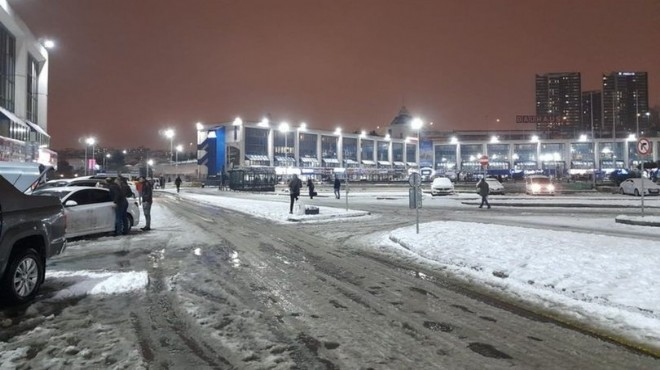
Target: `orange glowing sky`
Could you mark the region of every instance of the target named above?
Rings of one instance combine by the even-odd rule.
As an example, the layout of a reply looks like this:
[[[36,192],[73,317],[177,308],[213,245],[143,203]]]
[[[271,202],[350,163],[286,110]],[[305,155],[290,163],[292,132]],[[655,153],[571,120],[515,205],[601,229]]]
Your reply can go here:
[[[79,138],[93,134],[103,146],[167,148],[170,142],[158,133],[169,126],[176,130],[175,144],[194,142],[194,124],[199,121],[209,124],[230,121],[236,116],[256,121],[269,113],[273,120],[306,121],[311,128],[332,129],[340,125],[346,132],[388,125],[404,103],[411,113],[433,123],[437,130],[530,128],[515,124],[515,115],[534,114],[534,74],[554,72],[581,72],[583,90],[601,89],[601,74],[616,71],[648,71],[650,106],[660,106],[660,0],[466,0],[462,1],[418,0],[14,0],[8,1],[36,36],[56,39],[58,47],[50,51],[50,72],[48,130],[52,136],[52,148],[77,147]]]

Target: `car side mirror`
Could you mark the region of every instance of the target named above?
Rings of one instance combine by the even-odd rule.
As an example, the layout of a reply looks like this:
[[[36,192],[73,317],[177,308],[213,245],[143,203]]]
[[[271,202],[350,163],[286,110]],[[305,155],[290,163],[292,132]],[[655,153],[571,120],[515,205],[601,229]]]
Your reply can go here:
[[[67,200],[64,205],[68,207],[78,206],[77,205],[79,204],[75,201],[73,200]]]

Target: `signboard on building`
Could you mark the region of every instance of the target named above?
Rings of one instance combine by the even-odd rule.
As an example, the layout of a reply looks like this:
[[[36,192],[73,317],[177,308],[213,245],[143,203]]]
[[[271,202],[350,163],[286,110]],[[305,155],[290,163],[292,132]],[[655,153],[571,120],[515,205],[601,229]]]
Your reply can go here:
[[[536,115],[516,115],[516,123],[521,123],[544,124],[553,124],[562,122],[561,116],[547,115],[538,116]]]

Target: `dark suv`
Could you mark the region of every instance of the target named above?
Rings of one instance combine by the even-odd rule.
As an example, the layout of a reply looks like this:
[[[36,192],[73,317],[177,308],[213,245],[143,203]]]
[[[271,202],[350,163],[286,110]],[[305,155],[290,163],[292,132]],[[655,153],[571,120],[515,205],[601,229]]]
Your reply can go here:
[[[52,256],[61,253],[66,246],[65,237],[66,220],[63,208],[59,199],[55,197],[26,195],[24,191],[31,187],[44,173],[43,166],[33,163],[22,163],[0,162],[0,297],[0,302],[17,303],[27,302],[34,298],[44,280],[46,260]]]

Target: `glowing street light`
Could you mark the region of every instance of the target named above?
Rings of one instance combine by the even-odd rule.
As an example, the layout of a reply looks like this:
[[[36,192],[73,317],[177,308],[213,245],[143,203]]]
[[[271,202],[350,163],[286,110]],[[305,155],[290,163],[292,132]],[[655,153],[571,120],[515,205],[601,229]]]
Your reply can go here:
[[[204,129],[204,125],[200,122],[198,122],[194,125],[196,126],[196,130],[199,131],[200,131]]]
[[[92,145],[92,158],[94,158],[94,146],[97,140],[93,137],[88,137],[84,139],[85,144],[85,175],[89,174],[88,173],[88,169],[89,165],[88,160],[88,147]]]
[[[411,128],[416,131],[417,139],[416,157],[416,161],[419,169],[420,167],[421,169],[420,158],[420,132],[423,125],[423,121],[419,117],[415,117],[411,122]]]
[[[287,140],[288,132],[290,128],[289,124],[287,122],[283,121],[284,122],[281,122],[278,128],[280,132],[284,134],[285,157],[287,159],[284,161],[288,161],[288,149]]]
[[[106,173],[107,172],[106,161],[112,157],[110,153],[106,153],[105,157],[104,155],[103,168]]]
[[[178,166],[178,153],[183,151],[183,146],[179,144],[178,146],[177,144],[176,148],[175,161]]]
[[[152,159],[148,159],[146,163],[147,163],[147,177],[149,177],[153,178],[153,165],[154,163]],[[149,176],[149,169],[151,166],[151,176]]]
[[[170,143],[170,147],[169,158],[170,164],[172,163],[173,149],[173,138],[175,135],[175,134],[174,130],[170,128],[164,131],[164,135],[169,139]]]

